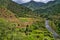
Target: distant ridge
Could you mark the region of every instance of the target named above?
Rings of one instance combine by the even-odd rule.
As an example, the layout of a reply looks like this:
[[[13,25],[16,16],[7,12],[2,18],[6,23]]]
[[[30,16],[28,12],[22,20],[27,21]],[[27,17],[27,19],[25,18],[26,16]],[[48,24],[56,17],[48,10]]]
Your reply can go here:
[[[29,8],[33,10],[38,8],[46,4],[41,2],[30,1],[30,2],[22,4],[20,5],[22,5]]]

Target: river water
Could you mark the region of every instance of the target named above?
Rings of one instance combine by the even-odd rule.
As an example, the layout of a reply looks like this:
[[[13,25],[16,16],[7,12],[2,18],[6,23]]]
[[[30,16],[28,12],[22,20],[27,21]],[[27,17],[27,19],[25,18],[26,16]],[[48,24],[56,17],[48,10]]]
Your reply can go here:
[[[45,22],[45,26],[47,30],[53,34],[53,36],[55,39],[56,40],[56,39],[59,35],[51,28],[49,24],[49,20],[46,20]]]

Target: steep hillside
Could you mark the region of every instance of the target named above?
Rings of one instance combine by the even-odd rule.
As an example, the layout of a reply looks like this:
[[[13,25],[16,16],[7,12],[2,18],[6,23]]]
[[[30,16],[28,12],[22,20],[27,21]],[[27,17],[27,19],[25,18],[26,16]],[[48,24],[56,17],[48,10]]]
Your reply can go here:
[[[19,27],[26,27],[26,25],[30,25],[31,24],[35,21],[38,21],[34,19],[36,18],[30,18],[26,17],[28,18],[22,17],[16,17],[16,15],[12,12],[7,9],[2,7],[1,9],[0,7],[0,18],[3,18],[10,22],[15,23],[16,23],[16,26]],[[38,18],[38,20],[39,20],[39,19]]]
[[[4,18],[5,19],[9,22],[20,24],[19,20],[16,18],[14,13],[10,11],[6,8],[5,7],[3,8],[4,7],[0,8],[0,18]]]
[[[29,39],[33,40],[37,40],[36,39],[41,40],[45,39],[43,40],[48,39],[46,40],[50,39],[48,40],[54,40],[53,35],[52,37],[52,33],[48,32],[46,28],[43,26],[45,26],[44,23],[44,19],[42,18],[37,19],[39,18],[27,18],[29,17],[26,18],[22,17],[24,18],[20,17],[16,17],[15,14],[6,8],[5,7],[1,7],[0,10],[0,35],[1,33],[0,38],[2,40],[22,40],[20,39],[25,40],[31,40]],[[23,27],[23,25],[24,25],[24,26]],[[45,35],[45,33],[46,33],[46,34]],[[28,37],[28,35],[29,35],[29,36]],[[41,36],[42,36],[42,37],[41,38]],[[36,38],[35,39],[35,37],[36,37]]]

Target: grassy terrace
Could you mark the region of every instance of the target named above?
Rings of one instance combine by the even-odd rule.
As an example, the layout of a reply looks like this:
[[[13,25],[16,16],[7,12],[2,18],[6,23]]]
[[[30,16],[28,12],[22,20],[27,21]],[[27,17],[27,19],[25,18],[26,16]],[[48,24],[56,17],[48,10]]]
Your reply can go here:
[[[34,22],[30,25],[26,25],[26,27],[20,28],[16,27],[16,24],[8,21],[9,20],[3,19],[5,18],[0,18],[0,39],[3,40],[54,40],[52,34],[53,33],[48,32],[46,28],[44,27],[45,25],[44,26],[44,21],[38,21]],[[25,20],[25,23],[29,18],[19,18],[20,20]],[[24,21],[23,21],[23,22],[24,22]]]

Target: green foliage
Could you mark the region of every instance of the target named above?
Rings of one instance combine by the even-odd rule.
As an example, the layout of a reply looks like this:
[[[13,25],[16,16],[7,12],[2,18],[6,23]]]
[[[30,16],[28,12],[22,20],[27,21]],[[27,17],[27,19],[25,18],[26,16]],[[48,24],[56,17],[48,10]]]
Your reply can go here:
[[[48,40],[48,39],[51,40],[53,39],[54,40],[52,34],[51,33],[47,31],[47,30],[43,25],[45,24],[41,23],[43,24],[41,27],[41,24],[40,26],[41,22],[38,22],[34,23],[30,26],[27,25],[25,32],[27,36],[28,34],[28,38],[29,37],[33,38],[33,40],[42,40],[46,38]],[[32,40],[32,39],[31,38],[31,40]]]
[[[50,20],[50,25],[60,36],[60,21],[56,20],[58,21],[53,21],[55,20],[51,21]]]
[[[43,40],[45,38],[48,40],[49,38],[49,40],[53,39],[54,40],[52,34],[46,30],[46,29],[43,25],[45,25],[41,22],[42,23],[38,22],[34,23],[31,25],[30,26],[28,25],[24,28],[17,28],[15,24],[15,23],[8,22],[8,21],[2,18],[0,18],[0,39],[3,40]],[[42,25],[42,26],[40,25],[41,23]],[[50,35],[50,36],[49,37],[49,35]],[[42,36],[42,37],[41,38],[41,36]]]
[[[28,8],[24,7],[23,6],[18,4],[11,1],[10,1],[7,7],[7,9],[8,9],[14,13],[18,16],[20,17],[23,16],[24,17],[26,13],[28,14],[30,10]],[[28,12],[27,13],[27,11],[28,11]]]
[[[51,25],[53,29],[58,33],[59,33],[60,36],[60,4],[55,4],[57,5],[54,5],[50,7],[45,9],[40,9],[33,12],[37,13],[41,15],[39,16],[47,19],[51,21],[54,21],[50,23],[50,27]]]
[[[35,22],[31,25],[27,25],[26,28],[16,28],[16,24],[14,23],[9,22],[6,20],[2,18],[0,18],[0,40],[54,40],[52,34],[49,32],[47,30],[44,26],[45,26],[44,23],[45,22],[38,22],[40,21]],[[46,18],[54,22],[52,22],[53,24],[53,26],[51,25],[53,28],[54,30],[55,28],[56,32],[60,34],[60,20],[59,22],[60,18],[59,15],[60,17],[60,4],[57,4],[45,9],[40,9],[33,11],[32,11],[29,9],[25,7],[23,7],[23,6],[13,2],[10,0],[0,0],[0,8],[3,7],[8,8],[6,9],[14,13],[16,17],[36,17],[34,18],[38,17],[36,18],[40,17],[39,18],[41,17]],[[22,21],[26,21],[26,19],[23,20],[22,18]],[[57,17],[54,17],[55,16]]]

